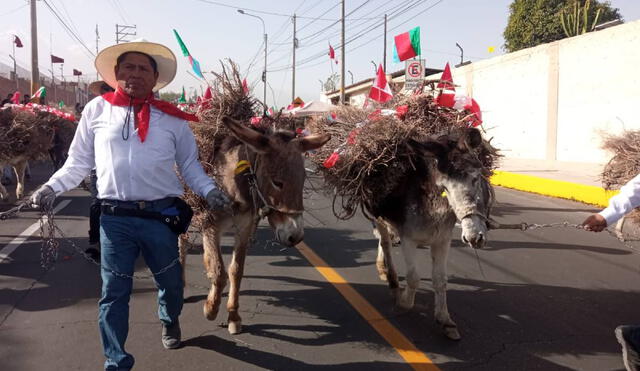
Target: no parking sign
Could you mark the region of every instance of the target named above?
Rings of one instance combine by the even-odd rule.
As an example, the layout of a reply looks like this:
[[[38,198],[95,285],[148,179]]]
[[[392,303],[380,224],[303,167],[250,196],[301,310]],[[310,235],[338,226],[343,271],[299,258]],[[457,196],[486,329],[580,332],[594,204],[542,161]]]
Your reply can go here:
[[[424,69],[424,59],[418,60],[410,60],[406,61],[405,70],[405,83],[404,90],[413,90],[419,87],[422,82],[423,83],[425,70]]]

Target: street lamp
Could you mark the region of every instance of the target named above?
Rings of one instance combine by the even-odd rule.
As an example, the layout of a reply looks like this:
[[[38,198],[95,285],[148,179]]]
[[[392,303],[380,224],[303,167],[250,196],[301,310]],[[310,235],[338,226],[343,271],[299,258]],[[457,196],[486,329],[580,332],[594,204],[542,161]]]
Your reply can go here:
[[[265,24],[262,18],[256,15],[250,14],[241,9],[237,9],[238,13],[256,18],[260,20],[262,24],[263,28],[264,42],[264,68],[262,74],[262,80],[264,85],[263,88],[263,100],[264,110],[263,114],[267,115],[266,114],[267,110],[267,101],[266,103],[267,97],[267,36]]]

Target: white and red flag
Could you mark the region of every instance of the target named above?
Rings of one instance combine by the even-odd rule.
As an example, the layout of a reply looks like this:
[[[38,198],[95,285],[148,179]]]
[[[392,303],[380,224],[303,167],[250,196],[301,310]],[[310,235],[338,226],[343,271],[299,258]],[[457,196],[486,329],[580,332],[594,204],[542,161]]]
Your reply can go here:
[[[371,89],[369,94],[369,98],[380,103],[384,103],[387,102],[393,98],[393,94],[388,83],[383,69],[379,64],[376,78],[375,78]]]

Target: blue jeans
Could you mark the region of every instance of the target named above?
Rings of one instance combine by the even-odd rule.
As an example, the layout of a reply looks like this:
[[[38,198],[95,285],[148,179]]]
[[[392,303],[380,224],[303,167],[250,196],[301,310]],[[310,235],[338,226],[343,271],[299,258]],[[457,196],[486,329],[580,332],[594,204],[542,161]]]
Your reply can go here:
[[[132,279],[118,276],[111,271],[132,276],[136,259],[141,252],[151,272],[157,272],[168,265],[178,257],[177,235],[159,220],[122,216],[102,215],[100,224],[101,254],[102,297],[99,303],[99,326],[106,360],[105,370],[127,370],[133,367],[134,357],[125,351],[125,342],[128,334],[129,302],[132,286]],[[183,306],[182,266],[178,263],[167,271],[154,277],[158,292],[158,314],[161,322],[166,325],[171,325],[177,321]]]

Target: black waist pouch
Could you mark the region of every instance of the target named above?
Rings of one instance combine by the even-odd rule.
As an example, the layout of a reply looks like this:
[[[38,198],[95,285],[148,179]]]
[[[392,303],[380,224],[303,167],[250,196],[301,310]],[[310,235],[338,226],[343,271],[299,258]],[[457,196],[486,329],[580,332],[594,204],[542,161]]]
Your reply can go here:
[[[131,216],[152,219],[156,219],[167,225],[173,232],[179,235],[187,232],[193,216],[193,210],[183,199],[175,197],[174,204],[158,212],[152,211],[135,209],[105,204],[102,205],[102,212],[107,215],[122,216]]]
[[[165,224],[175,233],[179,235],[187,232],[194,213],[190,205],[180,198],[176,198],[173,206],[160,211],[161,221]]]

